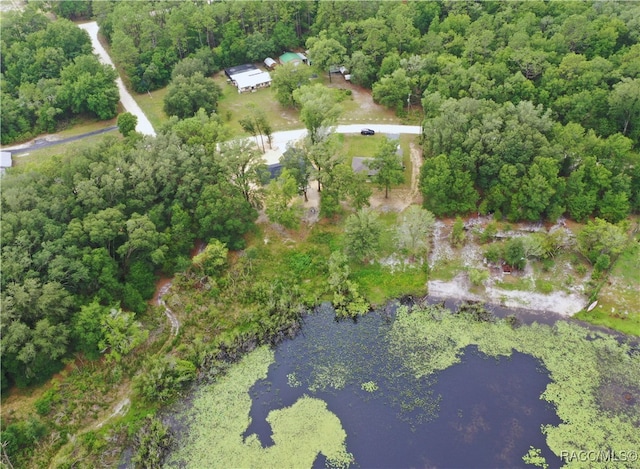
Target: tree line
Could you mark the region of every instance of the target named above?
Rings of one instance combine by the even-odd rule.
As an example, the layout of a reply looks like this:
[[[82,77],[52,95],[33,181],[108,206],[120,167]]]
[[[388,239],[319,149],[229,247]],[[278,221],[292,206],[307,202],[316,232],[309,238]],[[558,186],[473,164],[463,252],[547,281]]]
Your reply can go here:
[[[439,216],[476,212],[495,214],[497,219],[537,221],[543,219],[554,220],[565,214],[581,223],[593,215],[615,223],[640,210],[640,156],[633,148],[633,141],[619,133],[601,138],[592,130],[587,130],[577,123],[561,124],[553,119],[551,111],[528,101],[498,104],[491,100],[468,98],[443,98],[437,92],[424,97],[425,108],[431,109],[423,125],[425,163],[421,169],[421,189],[425,197],[425,206]]]

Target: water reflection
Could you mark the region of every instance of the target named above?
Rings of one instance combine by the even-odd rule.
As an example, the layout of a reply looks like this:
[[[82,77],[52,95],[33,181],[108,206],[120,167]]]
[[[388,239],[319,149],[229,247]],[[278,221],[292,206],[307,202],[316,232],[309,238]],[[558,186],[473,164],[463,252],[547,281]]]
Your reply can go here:
[[[468,346],[460,363],[428,378],[416,379],[398,358],[388,352],[387,335],[393,320],[393,312],[373,312],[356,322],[336,322],[330,305],[323,305],[316,314],[306,316],[300,336],[281,344],[276,351],[276,363],[270,367],[267,378],[254,384],[250,393],[253,399],[251,414],[252,421],[244,436],[256,433],[264,446],[272,445],[270,425],[265,420],[270,411],[292,405],[305,394],[322,399],[341,421],[347,435],[347,449],[354,455],[357,467],[525,467],[522,458],[531,445],[541,449],[551,467],[560,467],[560,460],[551,453],[540,430],[541,425],[560,423],[554,411],[540,396],[549,381],[547,373],[535,358],[516,352],[509,358],[490,358]],[[315,467],[324,467],[324,458],[321,454],[315,461]]]

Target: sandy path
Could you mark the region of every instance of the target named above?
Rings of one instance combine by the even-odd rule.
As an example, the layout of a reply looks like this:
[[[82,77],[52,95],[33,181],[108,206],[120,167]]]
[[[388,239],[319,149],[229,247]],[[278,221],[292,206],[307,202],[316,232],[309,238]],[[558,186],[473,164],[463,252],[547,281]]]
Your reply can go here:
[[[127,112],[133,114],[138,117],[138,122],[136,126],[136,131],[144,135],[156,136],[155,131],[149,120],[125,87],[120,75],[116,80],[120,95],[120,101]],[[98,32],[99,28],[96,22],[89,22],[91,23],[80,24],[79,27],[88,32],[91,39],[94,51],[99,57],[101,62],[113,66],[114,65],[106,51],[98,39]]]
[[[175,337],[178,333],[180,328],[180,324],[178,319],[171,309],[167,305],[163,297],[169,290],[172,285],[172,281],[169,279],[164,279],[159,282],[159,288],[156,297],[155,303],[164,308],[164,313],[168,319],[170,323],[171,327],[171,335]]]
[[[474,294],[469,291],[470,283],[465,273],[461,273],[452,280],[447,282],[438,280],[428,281],[428,295],[436,297],[472,301],[479,301],[503,306],[509,308],[523,308],[534,311],[547,312],[552,312],[565,317],[571,317],[586,307],[588,299],[584,296],[576,293],[555,292],[548,294],[524,291],[513,291],[487,286],[484,294]]]

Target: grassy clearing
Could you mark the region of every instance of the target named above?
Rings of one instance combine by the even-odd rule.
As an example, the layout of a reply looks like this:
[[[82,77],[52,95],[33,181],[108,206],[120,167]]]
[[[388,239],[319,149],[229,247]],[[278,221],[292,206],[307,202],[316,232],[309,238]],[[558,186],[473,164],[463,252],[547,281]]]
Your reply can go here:
[[[531,279],[522,277],[517,274],[513,274],[511,275],[505,275],[503,280],[495,283],[497,287],[505,290],[514,291],[529,291],[533,290],[534,286]]]
[[[442,260],[433,265],[428,276],[430,280],[438,280],[447,282],[452,280],[461,272],[465,270],[462,260],[455,256],[453,259]]]
[[[85,116],[80,116],[73,119],[66,125],[64,129],[56,134],[61,138],[67,138],[98,130],[104,129],[104,128],[117,125],[117,117],[107,120],[100,120],[95,117]]]
[[[382,134],[377,134],[372,136],[368,136],[345,134],[338,134],[337,138],[338,138],[342,145],[342,151],[347,156],[349,164],[354,156],[364,157],[373,157],[386,137]]]
[[[272,125],[273,131],[291,130],[303,127],[299,120],[297,111],[292,109],[288,109],[281,106],[276,100],[273,88],[259,89],[254,93],[238,93],[236,87],[228,83],[224,72],[220,72],[212,78],[222,88],[222,97],[218,104],[218,113],[231,130],[231,135],[247,135],[238,122],[246,114],[248,105],[253,105],[265,112],[268,122]]]
[[[407,264],[392,272],[391,268],[377,264],[362,266],[352,272],[353,279],[357,281],[366,297],[372,304],[379,305],[393,298],[397,298],[409,295],[420,296],[424,296],[426,293],[427,274],[423,272],[420,266],[416,264]]]
[[[620,255],[600,292],[598,296],[598,306],[590,312],[582,311],[577,317],[592,323],[612,328],[628,334],[640,336],[640,301],[638,293],[640,289],[640,244],[636,241]]]
[[[165,113],[163,109],[164,103],[164,98],[168,90],[168,86],[148,93],[139,94],[134,92],[131,94],[149,120],[157,132],[160,128],[169,118]]]
[[[78,152],[94,146],[105,138],[122,138],[119,132],[116,130],[111,132],[84,138],[76,141],[54,145],[40,149],[31,151],[13,156],[14,166],[18,167],[23,166],[41,166],[51,161],[54,157],[68,154],[74,152]]]

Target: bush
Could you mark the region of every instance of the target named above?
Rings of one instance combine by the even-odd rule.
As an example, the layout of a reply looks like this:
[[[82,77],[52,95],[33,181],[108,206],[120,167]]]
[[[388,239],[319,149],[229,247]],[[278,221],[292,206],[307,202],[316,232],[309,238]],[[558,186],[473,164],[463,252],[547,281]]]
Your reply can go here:
[[[600,272],[604,271],[609,268],[611,262],[610,260],[610,256],[606,254],[603,254],[599,255],[594,266],[595,270],[599,271]]]
[[[505,247],[504,254],[504,260],[511,266],[517,269],[521,270],[525,267],[526,263],[526,255],[522,238],[511,238],[507,243]]]
[[[38,419],[33,417],[26,421],[22,421],[11,424],[5,430],[0,433],[0,441],[5,445],[5,450],[10,459],[15,462],[22,457],[31,455],[37,443],[47,432],[46,426]]]
[[[153,358],[147,368],[145,373],[139,376],[135,384],[136,391],[148,402],[161,401],[167,401],[178,391],[185,385],[193,380],[196,375],[196,368],[194,364],[188,361],[179,359],[172,356],[166,356],[159,358]]]
[[[480,242],[484,244],[489,242],[493,240],[498,231],[496,222],[490,222],[486,227],[480,236]]]
[[[459,217],[457,217],[454,223],[451,234],[450,238],[451,246],[458,247],[463,245],[466,239],[466,234],[464,230],[464,224],[463,220]]]
[[[164,425],[160,420],[151,416],[147,416],[144,424],[136,434],[134,438],[135,454],[133,458],[136,467],[141,467],[147,469],[161,468],[161,463],[171,443],[172,438],[168,426]]]
[[[59,396],[58,391],[55,387],[45,392],[34,404],[36,411],[39,415],[44,416],[50,413],[52,405],[59,401]]]
[[[553,283],[549,281],[543,280],[537,280],[536,282],[536,286],[537,290],[544,294],[548,294],[552,292],[553,292],[554,288]]]
[[[475,269],[473,268],[468,271],[469,278],[473,285],[477,286],[481,284],[488,279],[489,275],[489,271],[482,269]]]
[[[500,244],[492,244],[487,247],[484,254],[488,262],[494,263],[498,263],[502,256],[502,250]]]

